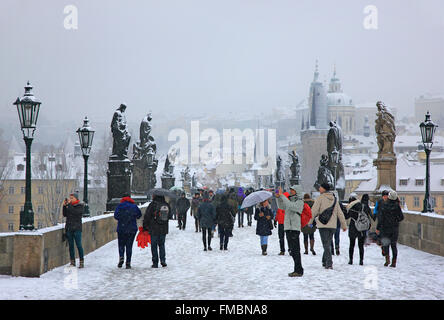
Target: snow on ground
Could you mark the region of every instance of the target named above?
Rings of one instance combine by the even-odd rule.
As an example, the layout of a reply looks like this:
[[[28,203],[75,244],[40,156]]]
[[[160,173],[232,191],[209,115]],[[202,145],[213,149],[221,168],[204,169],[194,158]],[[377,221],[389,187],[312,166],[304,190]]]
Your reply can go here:
[[[301,254],[305,275],[300,278],[289,278],[288,274],[293,268],[292,258],[287,255],[278,257],[279,247],[277,229],[273,229],[273,234],[269,239],[268,256],[261,256],[259,237],[255,235],[255,226],[237,229],[237,222],[227,251],[220,251],[218,238],[214,238],[212,244],[213,251],[204,252],[200,233],[194,233],[194,218],[188,217],[187,231],[181,231],[176,228],[177,221],[170,221],[170,230],[166,242],[167,268],[151,269],[151,253],[149,248],[141,249],[134,243],[132,264],[133,268],[129,270],[117,268],[118,255],[117,240],[111,242],[86,256],[84,269],[62,266],[44,274],[39,278],[31,278],[0,276],[0,299],[177,299],[242,300],[246,299],[273,300],[308,299],[444,299],[444,273],[444,257],[428,254],[399,244],[398,267],[392,268],[383,266],[384,260],[379,247],[373,243],[367,248],[363,267],[357,264],[348,265],[348,239],[347,232],[341,232],[341,256],[333,256],[333,270],[326,270],[321,265],[322,250],[319,233],[315,233],[315,249],[317,256]],[[359,261],[357,245],[355,251],[355,260]],[[301,235],[301,251],[303,246]]]

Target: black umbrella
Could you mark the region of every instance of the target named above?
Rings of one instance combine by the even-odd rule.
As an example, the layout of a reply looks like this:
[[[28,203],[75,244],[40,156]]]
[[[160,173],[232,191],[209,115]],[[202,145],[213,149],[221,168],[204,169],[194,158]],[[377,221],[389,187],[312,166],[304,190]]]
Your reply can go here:
[[[178,196],[175,192],[162,188],[152,188],[154,189],[150,189],[147,194],[148,198],[152,198],[153,195],[158,196],[162,196],[172,198],[177,198]]]

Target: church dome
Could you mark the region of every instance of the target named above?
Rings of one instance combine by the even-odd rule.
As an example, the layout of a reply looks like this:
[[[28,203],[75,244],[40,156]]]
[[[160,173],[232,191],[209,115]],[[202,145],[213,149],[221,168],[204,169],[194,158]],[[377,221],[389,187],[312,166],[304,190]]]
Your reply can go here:
[[[351,97],[344,93],[340,92],[330,92],[328,93],[327,94],[327,105],[330,106],[353,106],[353,101]]]

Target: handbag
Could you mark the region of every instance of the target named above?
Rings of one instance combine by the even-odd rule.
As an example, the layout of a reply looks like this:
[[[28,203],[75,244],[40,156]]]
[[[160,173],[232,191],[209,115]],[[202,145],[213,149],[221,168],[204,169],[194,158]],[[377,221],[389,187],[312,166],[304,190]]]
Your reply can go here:
[[[332,206],[326,209],[320,214],[318,218],[319,222],[320,222],[325,225],[326,224],[328,223],[332,215],[334,208],[336,204],[336,199],[337,201],[335,194],[334,197],[334,202]]]
[[[304,234],[310,234],[314,233],[317,229],[316,225],[313,223],[311,226],[311,228],[308,224],[304,226],[301,230]]]

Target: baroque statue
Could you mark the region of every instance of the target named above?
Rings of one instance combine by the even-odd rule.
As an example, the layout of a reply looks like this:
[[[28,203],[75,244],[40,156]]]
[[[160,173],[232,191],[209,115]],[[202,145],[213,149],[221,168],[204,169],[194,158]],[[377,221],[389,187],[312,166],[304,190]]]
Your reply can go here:
[[[125,114],[126,106],[125,104],[121,104],[117,110],[114,113],[111,124],[111,128],[113,139],[112,158],[124,159],[128,158],[127,153],[128,155],[128,147],[130,142],[131,136],[128,130]]]
[[[378,109],[377,114],[376,112],[377,117],[375,121],[375,129],[377,137],[377,141],[379,149],[378,153],[383,154],[394,154],[394,144],[396,136],[396,130],[394,116],[389,111],[387,107],[379,100],[376,105]]]

